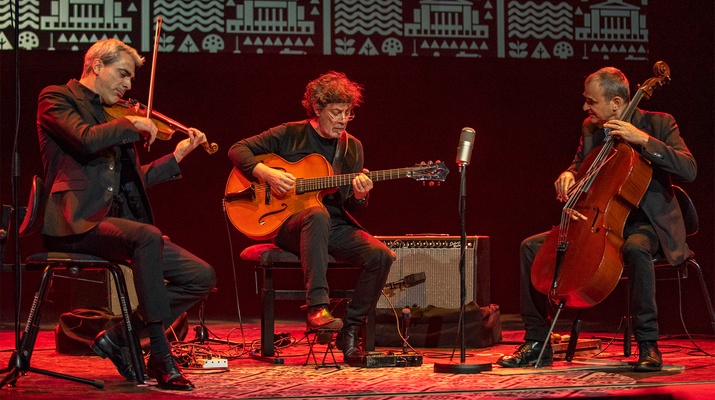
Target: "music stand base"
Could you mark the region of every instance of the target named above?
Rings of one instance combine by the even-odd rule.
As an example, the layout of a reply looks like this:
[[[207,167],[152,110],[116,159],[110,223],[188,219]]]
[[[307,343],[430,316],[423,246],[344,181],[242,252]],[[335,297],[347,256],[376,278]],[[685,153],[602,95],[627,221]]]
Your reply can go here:
[[[480,364],[476,363],[434,363],[434,372],[437,373],[465,374],[474,374],[479,373],[485,371],[492,371],[492,363],[484,363]]]

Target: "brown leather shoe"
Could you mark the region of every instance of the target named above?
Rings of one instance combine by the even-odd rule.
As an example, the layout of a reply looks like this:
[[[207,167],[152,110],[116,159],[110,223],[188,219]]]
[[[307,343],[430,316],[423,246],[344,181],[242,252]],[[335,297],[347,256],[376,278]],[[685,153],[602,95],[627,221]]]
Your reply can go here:
[[[661,352],[659,350],[656,341],[639,341],[639,358],[634,368],[634,372],[656,372],[661,371],[663,365]]]
[[[543,343],[539,341],[528,341],[519,346],[519,348],[510,356],[503,356],[497,360],[497,364],[503,367],[511,368],[531,366],[535,364],[543,347]],[[553,365],[553,351],[551,345],[548,344],[539,362],[539,367],[548,366]]]
[[[170,354],[163,357],[155,356],[152,353],[147,363],[147,375],[152,378],[157,380],[158,385],[163,389],[189,391],[194,389],[194,385],[185,377],[176,363],[174,357]]]
[[[309,307],[307,317],[307,325],[308,329],[333,329],[338,330],[342,328],[343,324],[341,320],[332,316],[326,306],[316,306],[314,307]]]

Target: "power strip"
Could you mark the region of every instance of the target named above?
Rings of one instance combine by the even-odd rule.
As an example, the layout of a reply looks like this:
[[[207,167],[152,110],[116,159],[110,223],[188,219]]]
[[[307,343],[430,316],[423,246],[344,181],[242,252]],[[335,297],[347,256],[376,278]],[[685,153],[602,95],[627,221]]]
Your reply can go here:
[[[205,369],[223,369],[228,368],[228,360],[220,358],[213,358],[211,359],[203,359],[197,360],[200,366]]]

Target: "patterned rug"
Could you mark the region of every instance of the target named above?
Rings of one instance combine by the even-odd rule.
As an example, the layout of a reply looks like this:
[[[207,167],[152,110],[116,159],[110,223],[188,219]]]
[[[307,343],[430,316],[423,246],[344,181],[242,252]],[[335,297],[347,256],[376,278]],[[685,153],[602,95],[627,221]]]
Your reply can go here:
[[[342,363],[342,354],[336,354],[339,368],[316,368],[312,361],[304,366],[309,349],[305,340],[296,340],[280,350],[284,365],[274,365],[253,359],[242,351],[229,355],[228,369],[183,368],[197,388],[190,392],[168,392],[159,389],[152,380],[141,386],[122,380],[110,362],[95,356],[67,356],[55,352],[53,332],[42,331],[32,359],[33,367],[104,381],[104,390],[94,389],[89,386],[47,376],[31,371],[18,379],[16,387],[1,389],[0,398],[25,399],[64,399],[81,394],[82,399],[136,399],[147,395],[152,399],[222,399],[245,398],[341,399],[358,398],[381,399],[476,399],[607,398],[682,398],[685,392],[688,399],[709,399],[715,388],[715,363],[712,358],[694,354],[682,343],[669,342],[662,346],[668,365],[659,373],[637,374],[631,371],[635,357],[624,359],[616,348],[612,354],[605,352],[595,357],[579,357],[571,363],[558,359],[551,368],[504,369],[494,365],[492,370],[474,374],[435,373],[434,362],[447,363],[451,349],[419,349],[423,355],[423,365],[415,367],[356,368]],[[513,352],[514,343],[468,350],[467,363],[492,363],[501,355]],[[12,332],[0,332],[0,349],[12,348]],[[211,345],[211,352],[227,354],[234,350],[221,349],[222,345]],[[315,345],[318,362],[322,359],[326,345]],[[246,337],[258,337],[258,326],[247,328]],[[4,350],[0,355],[0,361],[4,364],[11,354]],[[183,350],[197,353],[206,349],[188,346]],[[704,342],[711,353],[715,346],[711,338]],[[226,337],[228,330],[213,329]],[[300,337],[300,332],[290,332],[295,337]],[[255,341],[245,347],[256,347]],[[329,354],[326,363],[331,363]]]

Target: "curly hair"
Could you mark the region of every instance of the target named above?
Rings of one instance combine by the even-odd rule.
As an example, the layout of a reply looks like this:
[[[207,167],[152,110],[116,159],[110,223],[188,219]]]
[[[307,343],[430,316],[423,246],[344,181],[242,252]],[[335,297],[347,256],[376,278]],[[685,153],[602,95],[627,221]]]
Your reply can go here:
[[[315,106],[320,111],[324,109],[328,104],[335,103],[349,103],[352,108],[357,107],[362,101],[362,95],[363,87],[359,84],[348,79],[345,73],[330,71],[307,84],[302,104],[306,111],[308,116],[315,116]]]

